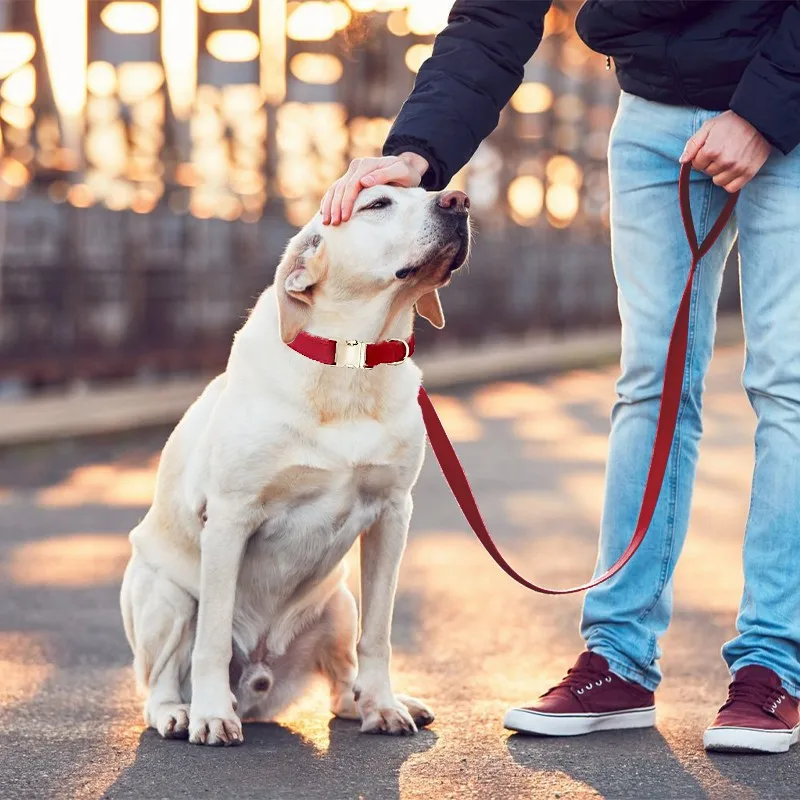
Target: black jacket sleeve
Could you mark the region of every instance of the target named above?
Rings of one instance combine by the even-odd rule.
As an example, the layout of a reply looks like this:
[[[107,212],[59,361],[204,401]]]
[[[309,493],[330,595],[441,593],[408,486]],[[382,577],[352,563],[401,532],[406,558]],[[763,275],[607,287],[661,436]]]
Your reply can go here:
[[[423,178],[423,187],[432,190],[443,189],[453,176],[472,156],[480,144],[497,126],[500,112],[522,82],[525,65],[541,41],[545,16],[552,0],[456,0],[445,29],[436,37],[432,55],[426,60],[418,73],[413,91],[404,104],[390,132],[383,149],[384,155],[396,155],[405,152],[415,152],[426,158],[430,166]]]
[[[758,55],[748,65],[731,99],[730,108],[753,125],[771,144],[786,155],[800,143],[800,1],[794,0],[784,13],[778,28],[763,44]]]

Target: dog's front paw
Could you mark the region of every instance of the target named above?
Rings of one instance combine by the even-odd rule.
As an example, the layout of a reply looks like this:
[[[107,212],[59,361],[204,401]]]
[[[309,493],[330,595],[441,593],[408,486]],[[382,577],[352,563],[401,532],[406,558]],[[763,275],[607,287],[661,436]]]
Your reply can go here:
[[[387,707],[374,707],[362,712],[362,722],[361,731],[365,733],[396,735],[411,735],[417,733],[417,727],[406,707],[398,702],[396,705]]]
[[[187,738],[189,726],[189,706],[184,704],[170,703],[163,703],[157,707],[154,714],[153,725],[161,736],[168,739]]]
[[[232,709],[228,714],[217,716],[191,713],[189,725],[189,741],[194,744],[203,744],[213,746],[228,746],[242,744],[244,740],[241,722]]]
[[[404,695],[397,695],[397,700],[407,708],[416,725],[420,728],[430,725],[435,719],[433,712],[426,704],[416,698]]]
[[[360,698],[359,705],[362,721],[361,731],[367,733],[395,735],[411,735],[416,733],[420,727],[430,724],[433,720],[433,714],[423,703],[413,698],[402,696],[398,696],[387,703],[372,702],[368,699]]]

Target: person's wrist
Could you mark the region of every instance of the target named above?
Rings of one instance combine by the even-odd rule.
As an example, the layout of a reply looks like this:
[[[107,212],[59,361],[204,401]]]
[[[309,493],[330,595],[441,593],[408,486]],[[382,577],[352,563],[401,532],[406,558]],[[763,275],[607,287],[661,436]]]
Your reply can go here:
[[[399,158],[407,164],[412,169],[420,175],[420,180],[429,167],[428,161],[422,156],[417,153],[411,152],[406,152],[399,155]]]

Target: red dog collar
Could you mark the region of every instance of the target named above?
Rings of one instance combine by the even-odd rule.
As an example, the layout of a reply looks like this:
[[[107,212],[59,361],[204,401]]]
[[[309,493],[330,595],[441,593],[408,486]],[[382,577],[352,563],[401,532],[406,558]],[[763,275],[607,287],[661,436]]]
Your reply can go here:
[[[397,365],[406,361],[414,353],[415,339],[413,334],[408,340],[392,339],[375,343],[369,343],[356,340],[339,341],[315,336],[301,331],[288,346],[302,355],[321,364],[343,366],[350,368],[372,368],[381,364]]]

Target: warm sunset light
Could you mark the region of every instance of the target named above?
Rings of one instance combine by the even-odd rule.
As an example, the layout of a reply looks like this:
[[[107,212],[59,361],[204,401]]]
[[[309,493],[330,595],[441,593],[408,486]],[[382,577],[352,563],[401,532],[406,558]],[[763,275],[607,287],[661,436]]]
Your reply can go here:
[[[697,216],[697,241],[714,224],[700,201],[684,209],[688,169],[647,157],[648,135],[677,148],[716,112],[661,104],[731,94],[747,53],[778,67],[794,3],[762,3],[750,27],[685,2],[664,24],[649,25],[593,0],[0,0],[0,797],[56,797],[370,798],[377,800],[514,798],[750,800],[793,791],[800,752],[773,760],[704,755],[705,728],[724,699],[730,671],[718,653],[747,657],[760,648],[742,624],[742,538],[763,517],[764,557],[784,554],[769,490],[749,509],[754,435],[764,433],[741,386],[742,302],[734,281],[720,293],[714,356],[708,371],[695,493],[686,474],[656,512],[646,543],[622,576],[636,590],[619,599],[619,579],[586,595],[581,584],[628,545],[645,484],[661,386],[675,400],[692,358],[649,381],[663,359],[678,297],[657,278],[678,257],[685,278],[693,261],[681,217]],[[788,559],[759,580],[772,592],[779,628],[750,630],[783,646],[763,649],[777,673],[752,671],[766,741],[787,746],[800,689],[800,642],[789,641]],[[344,371],[292,352],[294,331],[373,343],[418,338],[415,364]],[[743,194],[738,212],[791,210],[786,181],[771,181],[792,159],[775,152]],[[630,348],[631,309],[618,300],[626,266],[664,314],[642,324],[654,353]],[[775,73],[773,126],[753,138],[754,158],[793,138],[790,75]],[[358,185],[353,175],[412,149],[416,189]],[[715,23],[746,38],[719,81],[693,55],[694,33],[725,68],[727,42],[713,46]],[[621,437],[618,413],[626,375],[646,379],[647,408],[621,409],[649,423]],[[752,266],[751,306],[780,280],[774,263]],[[301,297],[286,297],[284,276],[306,266],[318,284]],[[656,43],[655,55],[676,55],[669,72],[624,55]],[[790,259],[792,242],[748,214],[752,229]],[[697,415],[679,413],[674,441],[691,438]],[[452,449],[419,398],[421,375]],[[793,502],[789,459],[783,474],[766,475]],[[495,562],[523,575],[544,593],[529,592]],[[733,216],[716,225],[728,246],[736,231]],[[615,203],[626,182],[643,190],[629,203]],[[695,169],[690,180],[699,197],[712,180]],[[337,349],[307,335],[315,359]],[[464,475],[496,550],[479,527]],[[673,564],[690,515],[691,527],[680,565]],[[277,491],[274,513],[252,516]],[[223,553],[207,547],[222,523]],[[680,313],[676,340],[682,351],[687,314]],[[266,537],[275,520],[293,535]],[[794,534],[791,507],[777,522]],[[437,323],[435,285],[448,325]],[[552,738],[514,730],[542,725]],[[387,359],[371,344],[367,363]]]
[[[35,10],[41,34],[50,81],[56,106],[61,114],[65,132],[65,142],[77,150],[80,133],[82,129],[81,114],[85,106],[87,91],[86,82],[88,17],[87,0],[36,0]]]
[[[400,37],[408,35],[410,32],[406,19],[406,15],[404,11],[400,10],[395,10],[388,15],[387,22],[387,29],[394,35]]]
[[[4,81],[0,90],[0,97],[17,106],[31,106],[36,98],[36,74],[35,69],[31,64],[27,64],[14,72]]]
[[[129,542],[124,535],[109,533],[89,533],[64,535],[19,546],[12,550],[5,570],[7,579],[19,586],[34,586],[85,587],[120,581],[130,550]],[[31,568],[35,562],[37,567]]]
[[[288,19],[287,28],[288,35],[291,39],[303,41],[326,41],[332,38],[336,32],[345,28],[349,24],[351,17],[349,8],[340,0],[309,0],[295,7]]]
[[[515,215],[524,221],[530,221],[536,218],[541,212],[543,204],[544,192],[542,183],[537,177],[525,175],[515,178],[508,187],[508,202]]]
[[[283,101],[286,91],[286,28],[287,0],[259,0],[259,30],[261,42],[260,73],[261,91],[266,102],[276,105]]]
[[[100,14],[101,20],[111,31],[121,34],[145,34],[154,31],[158,25],[158,10],[148,2],[136,2],[128,0],[124,2],[120,0],[109,4],[103,8]]]
[[[545,170],[549,183],[557,184],[562,183],[576,188],[580,187],[582,180],[582,172],[581,167],[570,157],[562,154],[553,156],[549,159]]]
[[[359,13],[368,13],[377,10],[378,6],[381,5],[381,0],[348,0],[350,7],[355,11]]]
[[[162,0],[161,11],[161,43],[162,59],[169,96],[174,115],[181,120],[186,120],[190,115],[197,87],[197,41],[198,21],[196,0]]]
[[[422,43],[413,45],[406,51],[405,58],[405,63],[409,70],[414,73],[418,72],[422,65],[430,56],[432,52],[432,45]]]
[[[362,157],[379,150],[389,131],[391,124],[389,119],[382,117],[375,118],[355,117],[350,122],[351,152],[354,157]]]
[[[252,32],[245,30],[219,30],[211,33],[208,38],[206,44],[209,53],[220,61],[233,62],[244,62],[253,60],[258,56],[260,44],[257,36]]]
[[[95,96],[100,97],[112,96],[116,92],[117,84],[116,70],[113,65],[107,62],[97,61],[89,64],[87,72],[87,85],[90,93]]]
[[[27,168],[17,160],[8,158],[4,160],[2,168],[0,171],[0,179],[12,188],[20,188],[26,184],[29,178],[29,174]]]
[[[401,9],[404,9],[414,0],[348,0],[350,7],[358,13],[385,12]]]
[[[542,83],[534,82],[522,84],[512,97],[511,102],[512,108],[518,112],[530,114],[541,113],[547,110],[552,106],[553,100],[553,92],[548,86]]]
[[[578,191],[572,186],[565,184],[556,184],[549,187],[546,193],[546,206],[552,222],[558,226],[567,225],[574,219],[578,211],[580,202]]]
[[[33,124],[35,116],[33,110],[28,107],[21,107],[9,102],[5,102],[0,105],[0,117],[10,125],[17,129],[27,129]]]
[[[1,155],[6,159],[1,199],[18,200],[39,169],[63,174],[48,175],[46,190],[53,201],[81,207],[101,203],[110,209],[148,213],[163,208],[204,218],[261,219],[269,191],[282,196],[282,215],[294,225],[310,218],[328,184],[346,168],[348,160],[378,154],[397,109],[351,110],[347,80],[362,71],[354,55],[367,31],[381,38],[388,59],[405,71],[407,86],[432,52],[432,37],[445,23],[452,0],[101,0],[33,0],[40,34],[0,31],[0,118],[3,122]],[[578,83],[558,93],[544,81],[525,81],[509,102],[525,118],[500,130],[449,183],[474,194],[476,211],[492,213],[500,200],[504,216],[523,226],[535,223],[545,211],[552,226],[567,227],[578,217],[607,224],[607,183],[598,183],[592,160],[603,160],[613,110],[582,92]],[[540,142],[542,155],[516,153],[507,179],[505,142],[518,138]],[[211,60],[232,63],[258,62],[258,76],[222,78]],[[395,81],[399,76],[377,70],[367,81]],[[265,179],[268,164],[276,179]],[[575,38],[567,27],[558,34]],[[87,63],[88,51],[98,57]]]
[[[252,0],[199,0],[200,9],[208,13],[240,13],[245,11],[252,5]]]
[[[47,638],[39,634],[23,634],[16,631],[2,631],[0,635],[0,669],[4,678],[0,687],[0,711],[6,712],[9,706],[17,704],[21,706],[36,697],[55,670],[53,665],[47,663]]]
[[[23,32],[0,32],[0,78],[4,78],[17,69],[31,60],[36,50],[35,40],[30,34]]]
[[[450,438],[455,442],[477,442],[483,437],[483,431],[480,422],[472,413],[467,403],[458,398],[447,395],[432,395],[431,398],[443,423],[446,427]]]
[[[69,188],[67,195],[67,200],[74,206],[80,208],[86,208],[91,206],[94,202],[94,195],[86,184],[75,184]]]
[[[58,484],[42,489],[37,495],[37,502],[42,508],[69,508],[89,504],[96,504],[106,506],[131,506],[146,505],[151,502],[155,485],[155,468],[158,460],[154,458],[142,464],[95,463],[91,465],[77,467]]]
[[[327,54],[301,53],[292,58],[290,66],[291,71],[298,79],[307,83],[327,85],[335,83],[342,78],[343,70],[342,62],[334,56]]]
[[[164,71],[160,64],[153,62],[128,62],[120,65],[117,70],[120,100],[130,105],[138,102],[150,96],[160,88],[164,80]]]
[[[328,4],[332,15],[334,24],[337,30],[343,30],[349,25],[352,19],[352,15],[350,7],[342,0],[328,0]]]
[[[407,16],[407,24],[411,32],[417,35],[432,35],[438,33],[446,25],[449,12],[452,6],[451,0],[412,0]]]

